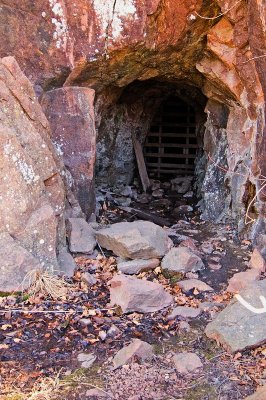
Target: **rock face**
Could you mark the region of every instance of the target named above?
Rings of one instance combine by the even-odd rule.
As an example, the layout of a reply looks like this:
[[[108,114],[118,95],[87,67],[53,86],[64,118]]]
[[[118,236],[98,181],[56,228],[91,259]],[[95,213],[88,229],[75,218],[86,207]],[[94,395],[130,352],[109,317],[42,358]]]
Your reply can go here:
[[[49,125],[43,113],[28,79],[24,76],[14,58],[8,57],[0,60],[0,97],[1,101],[0,114],[0,170],[1,174],[0,187],[0,231],[2,240],[12,242],[13,256],[8,248],[1,247],[2,255],[1,260],[0,287],[2,291],[15,289],[19,280],[23,279],[28,270],[40,266],[53,270],[58,269],[57,262],[57,251],[64,243],[64,186],[59,174],[61,166],[54,150],[50,137]]]
[[[164,290],[163,286],[157,283],[141,280],[134,277],[129,277],[122,275],[115,275],[109,283],[110,287],[110,294],[111,304],[120,306],[124,313],[135,312],[146,313],[160,310],[170,305],[173,300],[172,296]]]
[[[147,360],[151,360],[154,355],[153,347],[149,344],[145,342],[138,339],[133,339],[131,343],[127,346],[124,347],[114,356],[113,361],[114,369],[116,369],[128,363],[135,357],[136,357],[143,361]]]
[[[168,237],[166,232],[160,227],[148,221],[136,221],[132,222],[123,222],[114,224],[107,228],[97,231],[96,237],[99,243],[102,247],[112,251],[117,255],[126,258],[134,259],[138,258],[147,259],[161,257],[165,255],[171,245],[171,241]]]
[[[93,212],[95,207],[93,181],[96,140],[96,136],[94,116],[94,89],[75,87],[66,87],[57,89],[47,92],[42,97],[41,103],[51,127],[53,143],[59,155],[63,158],[64,164],[68,173],[67,180],[68,184],[78,200],[83,212],[88,216]]]
[[[194,254],[189,248],[185,247],[179,247],[177,248],[172,248],[167,255],[163,258],[162,263],[162,268],[174,272],[184,272],[197,271],[203,269],[204,265],[200,257]]]
[[[262,344],[266,339],[266,333],[265,329],[266,323],[266,313],[259,314],[255,313],[244,306],[238,300],[234,299],[212,322],[207,325],[205,332],[208,337],[214,339],[223,345],[228,350],[232,352],[241,351],[248,348]],[[263,306],[260,300],[259,296],[263,296],[266,297],[266,280],[262,280],[251,284],[240,292],[241,297],[252,306],[261,309]]]

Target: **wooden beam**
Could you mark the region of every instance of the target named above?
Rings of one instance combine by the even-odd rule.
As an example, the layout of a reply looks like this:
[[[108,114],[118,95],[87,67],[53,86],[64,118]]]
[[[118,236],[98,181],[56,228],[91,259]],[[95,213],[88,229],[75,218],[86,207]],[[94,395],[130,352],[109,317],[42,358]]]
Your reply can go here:
[[[142,185],[144,192],[148,191],[147,190],[150,186],[150,182],[147,171],[144,158],[141,144],[138,140],[134,132],[132,132],[132,140],[136,158],[137,162],[138,169]]]

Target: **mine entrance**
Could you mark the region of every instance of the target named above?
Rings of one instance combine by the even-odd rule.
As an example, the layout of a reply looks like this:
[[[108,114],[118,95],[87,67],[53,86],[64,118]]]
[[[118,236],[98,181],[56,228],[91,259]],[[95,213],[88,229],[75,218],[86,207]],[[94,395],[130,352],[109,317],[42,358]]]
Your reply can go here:
[[[176,96],[171,96],[165,101],[164,101],[158,110],[152,122],[144,144],[144,154],[149,175],[157,178],[172,177],[176,175],[193,175],[195,159],[197,154],[198,147],[196,132],[196,121],[194,108]]]

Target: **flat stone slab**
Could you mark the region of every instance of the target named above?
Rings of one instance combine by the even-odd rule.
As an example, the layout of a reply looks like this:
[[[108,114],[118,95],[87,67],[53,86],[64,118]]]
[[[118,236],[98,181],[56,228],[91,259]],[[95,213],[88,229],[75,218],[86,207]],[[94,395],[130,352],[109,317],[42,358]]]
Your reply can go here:
[[[147,260],[137,259],[135,260],[134,260],[118,262],[117,266],[118,270],[119,271],[125,274],[133,275],[142,272],[154,269],[159,266],[160,262],[158,259],[151,259]]]
[[[91,254],[93,251],[96,245],[95,232],[83,218],[69,218],[67,221],[67,228],[69,247],[70,252],[79,253]]]
[[[172,248],[166,255],[162,261],[162,268],[170,271],[177,272],[184,272],[197,271],[203,269],[204,265],[200,257],[195,254],[188,248],[181,246],[183,247]]]
[[[206,291],[213,291],[213,288],[212,288],[204,282],[197,279],[186,279],[188,280],[184,280],[177,282],[178,286],[182,289],[183,292],[188,292],[193,289],[197,289],[197,290],[205,292]]]
[[[214,320],[207,325],[205,332],[208,337],[215,340],[224,346],[226,350],[233,352],[241,351],[245,349],[255,347],[263,344],[266,340],[266,313],[257,314],[247,308],[243,305],[235,298],[224,310],[220,312]],[[261,309],[263,306],[260,300],[259,296],[264,296],[266,299],[266,279],[261,281],[252,283],[240,292],[241,297],[252,306]]]
[[[132,360],[132,358],[136,356],[141,360],[145,361],[146,360],[150,360],[152,359],[154,355],[154,351],[152,345],[151,345],[146,342],[142,341],[139,339],[133,339],[131,343],[127,346],[123,347],[120,351],[119,349],[118,353],[114,356],[113,361],[114,369],[116,369],[128,363]]]
[[[146,259],[162,257],[165,255],[172,245],[172,241],[168,237],[167,233],[160,226],[148,221],[141,221],[115,223],[107,228],[100,230],[96,233],[97,240],[101,247],[113,251],[118,256],[131,259]]]
[[[119,305],[124,313],[136,312],[145,313],[158,311],[170,305],[173,301],[172,296],[167,292],[166,292],[161,284],[152,282],[120,274],[122,275],[116,275],[109,281],[110,289],[110,299],[111,305]]]
[[[176,317],[191,318],[195,318],[199,316],[201,314],[202,310],[195,308],[184,306],[178,306],[176,307],[175,307],[169,315],[168,314],[167,320],[172,320],[176,318]]]

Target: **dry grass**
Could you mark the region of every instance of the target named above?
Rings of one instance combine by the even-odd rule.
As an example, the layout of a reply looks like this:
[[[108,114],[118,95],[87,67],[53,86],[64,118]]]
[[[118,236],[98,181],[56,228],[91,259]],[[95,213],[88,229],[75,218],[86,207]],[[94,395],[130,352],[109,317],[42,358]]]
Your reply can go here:
[[[4,396],[5,397],[0,397],[1,400],[51,400],[55,399],[59,392],[61,385],[59,378],[59,372],[55,377],[51,378],[47,377],[38,382],[35,383],[30,393],[24,393],[19,389],[13,388],[10,393]]]
[[[68,289],[71,285],[62,278],[52,274],[46,270],[31,270],[25,277],[22,284],[22,288],[26,282],[28,287],[27,291],[30,296],[35,296],[40,294],[50,296],[54,299],[65,297],[67,295]]]

